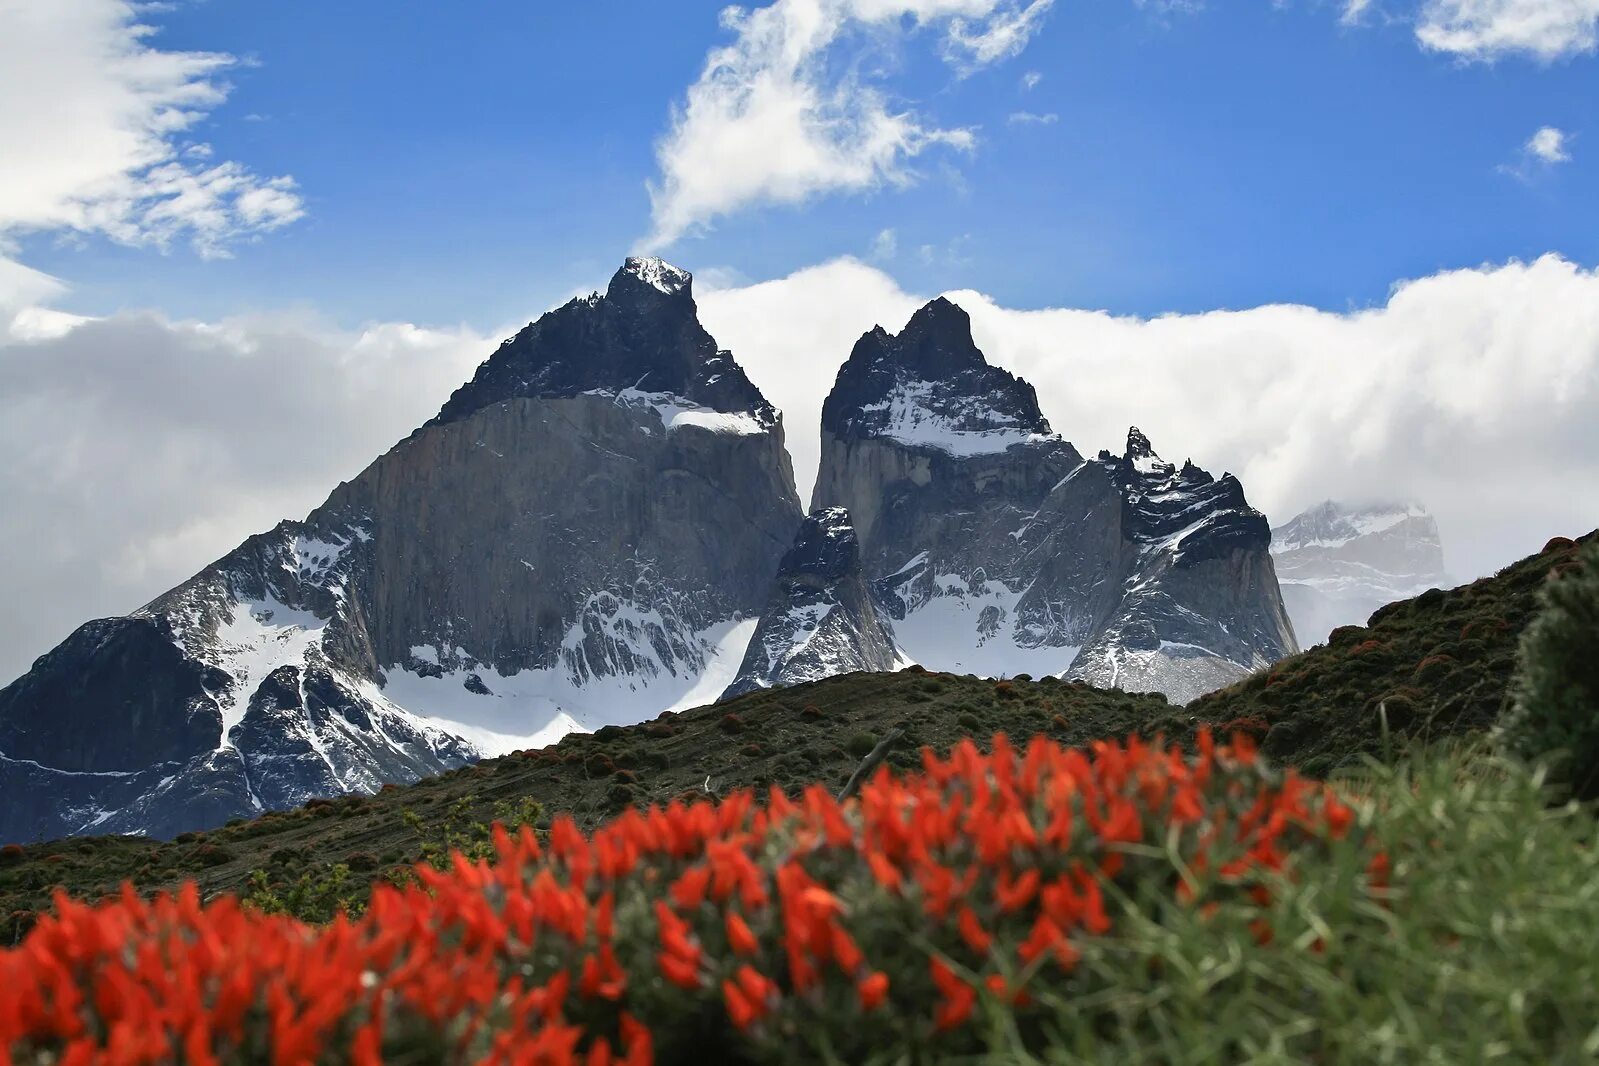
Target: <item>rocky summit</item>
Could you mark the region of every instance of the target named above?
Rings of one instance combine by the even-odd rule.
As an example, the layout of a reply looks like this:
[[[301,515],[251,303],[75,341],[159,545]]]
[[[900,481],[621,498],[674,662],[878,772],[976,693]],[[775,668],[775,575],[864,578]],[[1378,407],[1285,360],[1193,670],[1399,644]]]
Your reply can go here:
[[[569,730],[640,720],[673,706],[711,702],[730,681],[777,567],[802,517],[778,414],[698,323],[689,274],[654,259],[628,259],[606,289],[549,312],[502,345],[429,421],[332,494],[308,517],[257,536],[129,617],[89,622],[0,694],[0,842],[87,832],[169,835],[329,794],[375,791],[383,782],[412,780],[503,750],[550,742]]]
[[[1184,702],[1297,649],[1275,580],[1266,519],[1249,507],[1237,479],[1163,462],[1140,431],[1131,430],[1125,454],[1086,460],[1050,427],[1029,384],[988,363],[972,338],[968,315],[941,298],[920,309],[897,337],[875,328],[858,341],[823,408],[821,464],[812,507],[843,507],[854,517],[866,574],[903,655],[932,668],[997,676],[1020,673],[1066,675],[1107,687],[1160,692]]]
[[[1324,643],[1333,629],[1345,625],[1362,625],[1380,607],[1436,587],[1446,587],[1452,582],[1445,571],[1441,540],[1435,518],[1417,503],[1381,503],[1358,506],[1327,500],[1272,530],[1272,550],[1285,601],[1301,644]]]

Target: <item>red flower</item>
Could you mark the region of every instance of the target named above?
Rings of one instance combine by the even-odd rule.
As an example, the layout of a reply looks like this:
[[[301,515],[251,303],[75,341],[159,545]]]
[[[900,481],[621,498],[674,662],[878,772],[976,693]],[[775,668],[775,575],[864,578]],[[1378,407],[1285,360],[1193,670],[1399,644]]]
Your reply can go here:
[[[882,1005],[886,998],[891,984],[887,975],[880,971],[875,971],[858,981],[857,987],[858,995],[863,1010],[871,1011]]]

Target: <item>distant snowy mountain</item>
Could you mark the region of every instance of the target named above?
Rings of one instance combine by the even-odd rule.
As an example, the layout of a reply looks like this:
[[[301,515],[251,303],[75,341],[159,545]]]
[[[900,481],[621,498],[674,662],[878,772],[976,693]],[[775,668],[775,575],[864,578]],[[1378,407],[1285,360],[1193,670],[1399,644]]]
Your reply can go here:
[[[629,259],[606,289],[552,311],[505,342],[431,420],[334,493],[308,517],[256,537],[131,616],[88,623],[0,693],[0,842],[90,831],[167,835],[339,792],[364,792],[464,764],[486,753],[551,742],[569,730],[644,719],[668,708],[711,703],[732,679],[779,560],[802,518],[779,415],[698,323],[688,274],[655,259]]]
[[[1231,475],[1216,479],[1189,463],[1179,468],[1162,461],[1139,431],[1131,430],[1125,455],[1086,460],[1051,429],[1029,384],[988,363],[973,341],[966,312],[942,297],[920,309],[897,337],[878,327],[859,340],[823,407],[821,467],[811,506],[845,508],[855,521],[864,567],[901,652],[928,667],[983,674],[1055,674],[1187,700],[1296,650],[1268,553],[1268,526]]]
[[[1432,587],[1447,587],[1451,582],[1444,570],[1441,542],[1435,519],[1418,504],[1387,503],[1357,507],[1327,500],[1272,530],[1272,552],[1288,610],[1302,645],[1324,642],[1331,630],[1341,625],[1365,624],[1372,612],[1387,603],[1416,595]]]

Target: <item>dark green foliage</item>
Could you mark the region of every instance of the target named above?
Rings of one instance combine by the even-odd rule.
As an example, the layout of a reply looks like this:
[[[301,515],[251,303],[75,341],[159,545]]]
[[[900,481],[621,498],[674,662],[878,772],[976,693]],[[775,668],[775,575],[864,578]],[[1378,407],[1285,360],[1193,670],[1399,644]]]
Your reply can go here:
[[[1519,667],[1513,690],[1513,704],[1504,721],[1501,736],[1508,751],[1526,760],[1550,760],[1555,779],[1578,799],[1599,799],[1599,540],[1588,544],[1575,558],[1551,571],[1540,596],[1541,610],[1521,638]]]
[[[1498,723],[1516,667],[1518,637],[1538,611],[1539,592],[1550,572],[1572,564],[1577,545],[1561,537],[1540,553],[1507,567],[1495,575],[1452,590],[1430,590],[1415,599],[1388,604],[1373,614],[1367,627],[1340,627],[1326,645],[1312,648],[1232,686],[1199,698],[1186,709],[1198,719],[1219,727],[1236,718],[1259,717],[1271,726],[1266,748],[1273,757],[1305,768],[1343,765],[1360,756],[1404,751],[1408,740],[1437,741],[1491,730]],[[1173,736],[1183,740],[1188,730],[1180,728]]]
[[[865,731],[854,733],[847,741],[845,747],[850,754],[862,759],[875,748],[879,739],[876,734]]]

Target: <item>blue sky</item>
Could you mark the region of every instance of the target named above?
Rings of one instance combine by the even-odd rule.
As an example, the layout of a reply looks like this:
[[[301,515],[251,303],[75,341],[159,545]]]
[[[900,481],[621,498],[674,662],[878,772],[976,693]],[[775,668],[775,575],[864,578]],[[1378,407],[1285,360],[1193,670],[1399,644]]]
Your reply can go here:
[[[940,57],[936,26],[863,50],[892,103],[941,126],[976,129],[970,151],[934,146],[906,162],[914,184],[817,195],[798,205],[753,206],[661,249],[674,262],[758,280],[847,253],[869,258],[876,233],[892,229],[896,254],[878,264],[915,291],[973,286],[1017,307],[1067,305],[1143,314],[1296,301],[1334,310],[1382,301],[1395,280],[1552,251],[1589,265],[1599,257],[1599,63],[1588,53],[1547,62],[1511,53],[1483,63],[1417,47],[1413,23],[1373,17],[1345,26],[1332,3],[1215,3],[1196,10],[1099,1],[1054,4],[1022,52],[963,77]],[[70,309],[87,314],[154,305],[175,316],[207,317],[304,303],[345,323],[390,319],[489,326],[524,319],[575,288],[598,284],[649,228],[655,148],[711,46],[730,40],[713,3],[404,5],[372,2],[243,4],[213,0],[145,14],[160,49],[229,52],[250,62],[227,73],[232,95],[188,135],[261,172],[294,176],[306,216],[212,261],[179,244],[164,254],[92,237],[64,244],[48,231],[23,240],[21,261],[71,282]],[[1544,125],[1565,131],[1570,159],[1551,166],[1525,157],[1521,146]],[[1047,124],[1007,122],[1021,112],[1059,116]]]

